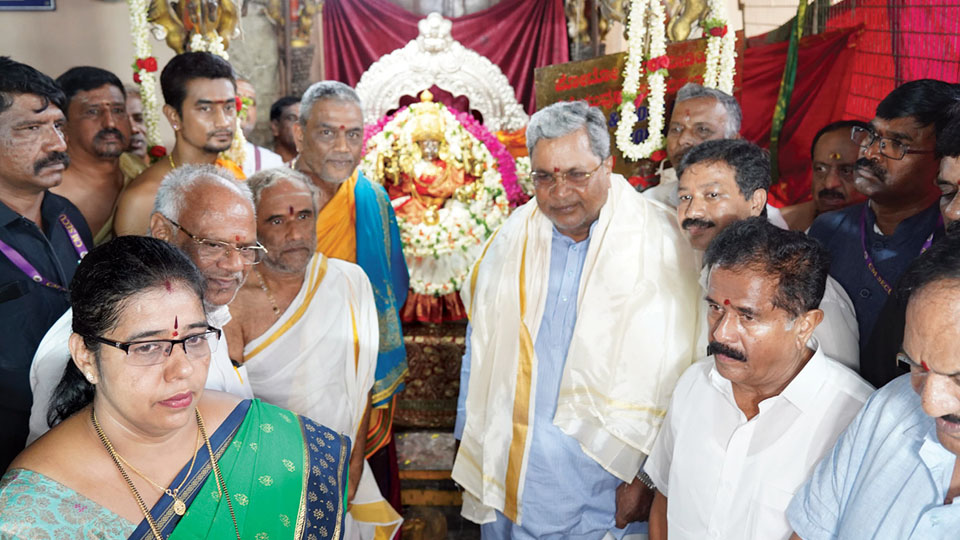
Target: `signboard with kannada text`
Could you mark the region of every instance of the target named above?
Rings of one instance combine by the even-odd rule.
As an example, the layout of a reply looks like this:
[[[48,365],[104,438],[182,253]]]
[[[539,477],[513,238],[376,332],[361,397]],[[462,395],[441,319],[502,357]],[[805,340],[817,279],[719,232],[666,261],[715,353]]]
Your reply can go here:
[[[622,100],[623,70],[627,56],[625,52],[580,61],[543,67],[535,69],[535,82],[536,104],[538,109],[560,101],[586,100],[590,104],[601,108],[606,116],[611,139],[611,150],[615,160],[614,170],[628,178],[634,177],[647,178],[655,174],[658,164],[646,159],[636,162],[626,160],[615,146],[615,131],[620,119],[618,109]],[[666,44],[669,61],[666,102],[667,106],[665,125],[669,125],[669,116],[677,91],[688,82],[702,83],[706,64],[706,38]],[[645,100],[637,109],[637,122],[633,135],[635,142],[647,138],[648,108]],[[737,55],[734,91],[739,92],[742,81],[743,32],[737,32]],[[645,76],[642,72],[638,94],[649,92]]]

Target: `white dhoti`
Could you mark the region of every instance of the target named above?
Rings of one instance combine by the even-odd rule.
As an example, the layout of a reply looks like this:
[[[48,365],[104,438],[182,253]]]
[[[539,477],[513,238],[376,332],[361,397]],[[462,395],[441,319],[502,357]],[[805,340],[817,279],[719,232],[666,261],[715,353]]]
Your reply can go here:
[[[289,307],[266,332],[244,347],[244,365],[255,393],[262,400],[298,413],[339,432],[356,437],[374,380],[379,339],[378,320],[372,288],[362,269],[354,264],[316,254],[310,262],[302,287]],[[381,494],[368,464],[364,459],[364,469],[348,515],[345,539],[391,539],[403,520]]]

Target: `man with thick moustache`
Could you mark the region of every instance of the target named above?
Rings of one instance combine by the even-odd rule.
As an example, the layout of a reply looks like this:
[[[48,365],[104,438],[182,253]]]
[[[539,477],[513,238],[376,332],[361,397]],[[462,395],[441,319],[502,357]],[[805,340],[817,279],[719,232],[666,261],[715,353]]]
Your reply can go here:
[[[165,103],[163,111],[175,134],[175,143],[171,152],[153,164],[127,186],[121,193],[114,222],[115,235],[145,234],[158,188],[165,175],[175,168],[187,164],[216,164],[228,169],[238,179],[246,178],[239,166],[227,160],[219,159],[219,154],[231,148],[237,121],[237,92],[233,70],[229,63],[218,56],[205,52],[187,52],[176,56],[162,69],[160,83]]]
[[[902,375],[874,393],[789,505],[787,517],[795,533],[791,540],[818,540],[858,538],[881,540],[953,540],[960,529],[960,377],[960,357],[956,353],[960,330],[960,236],[947,235],[914,261],[898,283],[898,293],[907,299],[906,322],[898,360],[909,366],[909,374]]]
[[[120,158],[130,144],[132,128],[127,114],[125,93],[122,83],[113,73],[96,67],[82,66],[69,69],[56,80],[65,95],[67,123],[65,129],[71,165],[63,174],[63,182],[52,191],[70,200],[80,209],[94,234],[94,242],[99,244],[110,237],[117,198],[126,183],[120,164]]]
[[[298,155],[292,168],[308,176],[320,191],[317,220],[317,251],[329,257],[358,264],[368,276],[375,294],[380,332],[376,373],[372,396],[372,410],[366,452],[383,491],[394,506],[399,509],[399,476],[390,447],[395,444],[392,435],[394,396],[404,388],[407,364],[399,312],[406,299],[409,279],[394,211],[384,188],[366,178],[359,168],[363,145],[363,115],[359,97],[351,87],[336,81],[321,81],[308,88],[301,101],[299,122],[294,126]]]
[[[643,534],[652,494],[650,480],[638,475],[656,436],[677,377],[698,357],[694,345],[699,290],[694,255],[667,209],[641,196],[620,176],[611,172],[610,141],[602,111],[582,101],[557,103],[540,110],[531,118],[526,134],[536,198],[515,211],[491,239],[462,293],[470,318],[462,370],[455,436],[461,440],[452,476],[465,489],[462,515],[481,525],[483,539],[559,538],[594,539]]]
[[[677,221],[690,244],[699,254],[703,253],[718,234],[732,224],[748,218],[763,215],[770,181],[770,160],[766,151],[751,143],[738,139],[706,141],[687,152],[679,165]],[[823,296],[819,306],[824,315],[824,324],[818,325],[813,333],[824,353],[855,370],[859,369],[859,352],[857,322],[853,305],[843,288],[833,279],[828,276]],[[700,350],[707,345],[705,323],[700,330]],[[707,268],[701,270],[701,280],[705,285]],[[700,317],[701,323],[707,319]]]
[[[169,172],[159,187],[153,213],[150,218],[150,235],[176,245],[193,261],[205,279],[204,301],[209,323],[220,330],[232,319],[228,307],[245,281],[252,266],[261,261],[266,250],[256,240],[255,210],[250,190],[245,184],[236,182],[231,173],[210,165],[186,165]],[[67,311],[49,330],[37,350],[30,372],[30,384],[36,397],[30,417],[30,441],[34,440],[49,429],[48,405],[70,356],[66,346],[72,323],[72,311]],[[244,398],[253,398],[253,393],[244,367],[232,364],[225,333],[221,333],[218,347],[211,356],[205,388],[232,393]]]
[[[375,299],[367,276],[358,265],[316,253],[317,188],[301,173],[282,167],[260,171],[247,180],[256,202],[258,239],[268,251],[230,307],[233,319],[226,329],[232,359],[246,368],[254,392],[260,399],[291,410],[354,437],[351,452],[348,499],[350,509],[344,539],[392,538],[401,524],[400,515],[386,502],[364,457],[371,404],[370,391],[373,386],[379,334]]]
[[[855,166],[860,147],[851,138],[853,128],[869,129],[869,124],[855,120],[843,120],[828,124],[819,130],[814,137],[811,147],[812,173],[811,180],[811,200],[781,209],[781,211],[791,230],[807,231],[816,217],[823,213],[841,209],[864,201],[865,197],[856,190],[853,182]]]
[[[663,426],[644,469],[658,488],[650,519],[650,540],[675,539],[751,539],[786,540],[791,531],[785,515],[791,497],[808,477],[821,456],[827,453],[874,389],[853,371],[825,353],[813,334],[824,319],[820,306],[830,260],[823,246],[802,233],[780,229],[760,217],[751,217],[727,226],[709,245],[705,261],[709,274],[705,297],[709,334],[708,357],[688,369],[677,383]]]
[[[3,346],[0,351],[0,420],[0,469],[4,469],[25,446],[32,396],[28,380],[32,356],[47,330],[69,307],[67,288],[79,261],[93,245],[89,229],[80,211],[68,200],[49,191],[59,185],[69,162],[63,128],[65,121],[65,95],[52,79],[33,68],[5,57],[0,57],[0,324],[4,330]]]
[[[960,99],[960,86],[929,78],[906,83],[895,89],[879,103],[869,129],[853,128],[853,137],[860,147],[854,178],[855,188],[868,198],[866,202],[821,215],[811,225],[808,234],[822,242],[832,254],[830,274],[843,286],[854,303],[858,320],[861,354],[870,336],[879,314],[902,273],[911,262],[931,245],[935,235],[943,228],[938,202],[940,195],[936,182],[940,161],[935,154],[937,133],[942,130],[948,118],[944,113]]]

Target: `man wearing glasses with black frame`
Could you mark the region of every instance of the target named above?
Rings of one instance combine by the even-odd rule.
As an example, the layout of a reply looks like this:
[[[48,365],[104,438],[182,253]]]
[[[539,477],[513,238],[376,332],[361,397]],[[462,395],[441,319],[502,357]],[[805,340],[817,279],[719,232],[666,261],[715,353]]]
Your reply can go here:
[[[215,336],[209,337],[211,353],[206,388],[231,393],[244,398],[254,398],[245,367],[233,364],[230,359],[225,335],[220,331],[231,319],[228,304],[233,300],[254,264],[261,262],[266,250],[256,239],[255,207],[250,189],[245,183],[237,182],[229,172],[211,165],[184,165],[168,173],[160,184],[150,221],[150,235],[173,244],[182,250],[199,269],[205,280],[204,303],[208,321]],[[51,396],[69,358],[65,336],[70,334],[72,311],[68,311],[48,332],[39,346],[31,368],[30,381],[35,398],[31,412],[28,444],[47,431],[47,411]],[[125,350],[131,357],[136,350],[127,343],[107,343]],[[188,354],[190,345],[184,340],[184,351]],[[170,322],[176,328],[179,322],[175,320]]]
[[[844,287],[854,304],[859,327],[861,356],[882,308],[904,270],[944,230],[937,203],[940,193],[936,185],[939,163],[934,151],[937,133],[942,130],[945,118],[943,111],[960,98],[960,89],[955,85],[932,79],[925,79],[906,83],[895,89],[879,103],[869,129],[853,128],[850,137],[861,146],[854,179],[856,189],[869,198],[866,202],[821,215],[811,225],[808,234],[822,242],[832,255],[830,274]]]

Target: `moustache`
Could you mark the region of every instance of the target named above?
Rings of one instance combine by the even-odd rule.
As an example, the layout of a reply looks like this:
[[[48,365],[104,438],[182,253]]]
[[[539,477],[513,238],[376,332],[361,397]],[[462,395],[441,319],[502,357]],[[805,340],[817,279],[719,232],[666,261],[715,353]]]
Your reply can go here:
[[[208,138],[214,138],[222,136],[233,137],[234,133],[232,130],[216,130],[218,131],[209,132],[207,135]]]
[[[687,218],[681,223],[681,227],[685,230],[690,230],[688,229],[692,227],[696,227],[707,228],[716,227],[715,223],[711,221],[697,218]]]
[[[954,237],[960,235],[960,221],[951,221],[946,227],[945,232],[948,237]]]
[[[855,167],[858,169],[866,169],[879,180],[885,181],[887,173],[885,169],[879,165],[865,158],[861,157],[855,163]]]
[[[118,129],[114,128],[107,128],[98,132],[94,137],[94,142],[102,142],[106,137],[111,135],[116,137],[121,143],[125,140],[122,133]]]
[[[819,198],[828,198],[845,199],[845,195],[841,192],[837,190],[829,188],[824,188],[817,193]]]
[[[947,414],[940,417],[942,419],[948,422],[956,424],[960,424],[960,418],[956,415],[951,414]]]
[[[718,342],[711,341],[707,348],[707,355],[711,355],[720,354],[739,361],[744,362],[748,361],[745,354],[737,350]]]
[[[60,163],[62,163],[65,168],[69,166],[70,160],[69,156],[66,152],[54,151],[47,156],[37,161],[34,166],[34,174],[37,175],[46,167]]]

